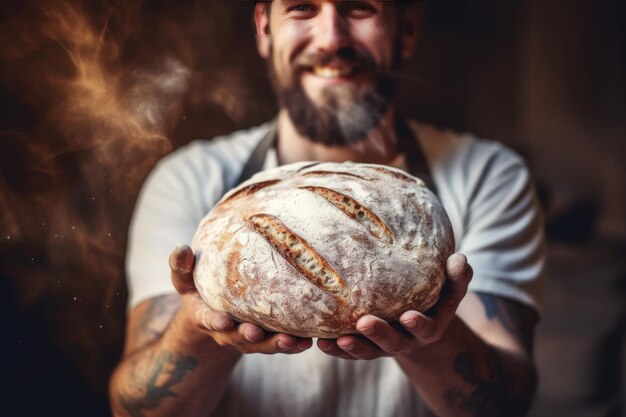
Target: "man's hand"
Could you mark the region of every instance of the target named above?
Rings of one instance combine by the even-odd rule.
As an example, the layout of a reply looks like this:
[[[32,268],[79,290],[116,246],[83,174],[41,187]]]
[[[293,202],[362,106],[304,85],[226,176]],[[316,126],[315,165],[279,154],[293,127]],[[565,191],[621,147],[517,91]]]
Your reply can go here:
[[[183,308],[188,310],[190,318],[201,331],[206,332],[219,346],[243,353],[262,353],[267,354],[282,353],[293,354],[302,352],[312,347],[312,340],[308,338],[301,338],[281,333],[267,333],[259,327],[250,323],[237,323],[227,314],[214,311],[207,306],[198,293],[193,280],[193,271],[195,260],[192,250],[186,245],[178,245],[170,256],[169,260],[172,282],[183,299]]]
[[[325,339],[318,340],[318,348],[329,355],[345,359],[360,359],[369,360],[384,356],[405,356],[417,352],[420,347],[436,342],[441,338],[455,314],[459,304],[467,292],[467,288],[472,276],[472,269],[464,255],[457,253],[449,257],[446,264],[447,279],[439,299],[435,306],[430,311],[428,316],[413,310],[403,313],[399,320],[400,326],[395,327],[383,320],[373,315],[367,315],[359,319],[356,325],[356,330],[363,336],[353,335],[342,336],[335,340]]]

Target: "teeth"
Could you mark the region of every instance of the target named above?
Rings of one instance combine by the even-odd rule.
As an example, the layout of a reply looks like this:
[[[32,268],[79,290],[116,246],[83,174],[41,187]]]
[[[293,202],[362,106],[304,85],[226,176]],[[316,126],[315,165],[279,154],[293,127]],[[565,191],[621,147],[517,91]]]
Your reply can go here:
[[[314,74],[320,77],[325,78],[334,78],[343,77],[349,75],[352,69],[348,67],[337,68],[333,67],[325,67],[317,66],[313,68]]]

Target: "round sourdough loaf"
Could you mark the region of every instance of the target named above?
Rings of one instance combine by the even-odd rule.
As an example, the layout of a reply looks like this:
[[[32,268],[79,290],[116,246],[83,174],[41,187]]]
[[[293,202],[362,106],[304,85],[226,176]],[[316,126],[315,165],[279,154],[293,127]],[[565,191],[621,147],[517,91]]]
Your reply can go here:
[[[396,169],[378,165],[349,163],[309,163],[289,165],[260,173],[226,194],[200,224],[192,244],[196,257],[194,276],[197,289],[210,308],[228,313],[239,321],[254,323],[266,329],[300,336],[330,338],[356,332],[355,323],[363,315],[372,314],[389,321],[397,320],[402,313],[411,309],[424,312],[436,302],[445,278],[445,261],[454,249],[454,238],[449,220],[442,206],[422,181]]]

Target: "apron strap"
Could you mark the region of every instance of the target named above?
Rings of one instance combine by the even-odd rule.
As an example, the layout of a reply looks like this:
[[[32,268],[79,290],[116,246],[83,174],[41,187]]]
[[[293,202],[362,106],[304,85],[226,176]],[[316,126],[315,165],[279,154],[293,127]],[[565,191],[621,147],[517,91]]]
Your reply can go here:
[[[259,142],[246,163],[238,180],[235,186],[237,186],[244,182],[263,169],[268,151],[276,145],[277,137],[277,121],[273,120],[268,131],[260,142]]]
[[[399,149],[405,156],[408,170],[410,174],[421,179],[425,184],[434,194],[438,196],[437,190],[427,161],[425,155],[418,138],[403,116],[396,112],[395,122],[397,139]]]
[[[437,195],[437,191],[425,156],[418,139],[402,115],[396,113],[395,125],[399,149],[405,155],[408,168],[410,174],[423,180],[426,185],[431,191]],[[277,139],[277,123],[275,119],[266,134],[258,144],[247,161],[235,186],[237,186],[250,178],[255,174],[263,169],[267,154],[270,149],[276,145]]]

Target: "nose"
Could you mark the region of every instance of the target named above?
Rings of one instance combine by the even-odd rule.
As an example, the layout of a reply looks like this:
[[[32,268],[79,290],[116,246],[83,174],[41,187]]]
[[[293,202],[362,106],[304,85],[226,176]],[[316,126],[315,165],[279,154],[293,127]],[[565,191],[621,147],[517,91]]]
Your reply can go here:
[[[335,2],[323,2],[321,9],[317,17],[315,32],[315,47],[317,51],[332,54],[350,46],[352,42],[349,29],[349,23],[346,18],[339,11]]]

